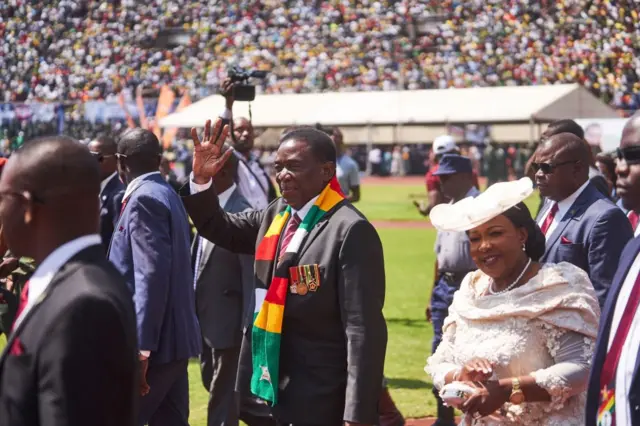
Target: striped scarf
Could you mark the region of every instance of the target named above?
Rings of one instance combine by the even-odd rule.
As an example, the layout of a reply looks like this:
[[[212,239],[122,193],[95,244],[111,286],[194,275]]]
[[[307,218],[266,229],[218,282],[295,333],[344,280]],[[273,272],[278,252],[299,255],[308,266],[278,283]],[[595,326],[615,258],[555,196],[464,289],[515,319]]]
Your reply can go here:
[[[251,380],[251,392],[275,406],[277,402],[279,379],[279,365],[281,334],[286,297],[289,286],[289,268],[295,264],[297,253],[311,229],[321,220],[326,213],[345,198],[335,176],[324,189],[299,226],[276,267],[268,289],[256,288],[256,309],[252,334],[252,356],[253,372]],[[285,210],[275,217],[259,245],[256,251],[256,274],[259,278],[271,276],[281,234],[291,214],[291,207],[287,206]],[[261,281],[266,283],[267,279]]]

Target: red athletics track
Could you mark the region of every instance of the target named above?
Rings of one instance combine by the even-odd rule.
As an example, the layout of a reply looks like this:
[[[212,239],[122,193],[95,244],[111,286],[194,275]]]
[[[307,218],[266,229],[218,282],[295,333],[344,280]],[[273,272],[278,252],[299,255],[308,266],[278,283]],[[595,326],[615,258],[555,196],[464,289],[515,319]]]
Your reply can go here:
[[[361,186],[392,185],[424,185],[424,176],[394,177],[388,177],[368,176],[361,179]],[[384,228],[407,229],[424,228],[429,229],[433,228],[429,220],[425,218],[424,220],[410,221],[371,221],[376,228]]]
[[[436,419],[437,418],[431,417],[427,417],[429,418],[413,419],[406,419],[406,426],[431,426],[435,423]],[[457,425],[461,421],[460,417],[455,419]]]

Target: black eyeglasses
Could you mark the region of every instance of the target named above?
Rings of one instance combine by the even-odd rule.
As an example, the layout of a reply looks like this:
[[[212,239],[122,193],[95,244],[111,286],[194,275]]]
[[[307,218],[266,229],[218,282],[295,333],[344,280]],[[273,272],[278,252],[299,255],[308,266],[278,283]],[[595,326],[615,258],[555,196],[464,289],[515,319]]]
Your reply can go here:
[[[552,174],[555,170],[557,168],[564,165],[571,164],[575,164],[579,162],[579,160],[572,160],[568,161],[552,164],[554,163],[539,163],[535,162],[531,163],[532,168],[535,172],[542,171],[543,174]]]
[[[616,148],[616,156],[619,161],[623,160],[628,164],[640,164],[640,146],[636,145],[623,148]]]
[[[115,155],[106,155],[96,152],[90,151],[90,152],[95,159],[100,163],[104,161],[105,158],[108,158],[113,156]]]

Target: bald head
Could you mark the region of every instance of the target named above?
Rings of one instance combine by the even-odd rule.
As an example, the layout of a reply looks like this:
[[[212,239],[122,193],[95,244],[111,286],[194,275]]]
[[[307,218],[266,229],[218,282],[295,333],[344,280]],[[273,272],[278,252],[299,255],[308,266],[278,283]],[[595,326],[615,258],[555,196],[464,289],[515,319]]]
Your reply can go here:
[[[80,193],[95,192],[94,200],[98,196],[100,185],[100,178],[97,162],[83,144],[69,137],[62,136],[40,138],[26,143],[12,155],[8,162],[5,170],[7,177],[14,189],[25,191],[31,191],[44,197],[49,193],[58,193],[62,191],[69,193]]]
[[[19,256],[29,256],[40,262],[54,250],[63,244],[84,235],[94,234],[98,231],[100,178],[97,161],[85,146],[71,138],[63,136],[41,138],[28,142],[11,156],[0,179],[0,220],[3,224],[4,234],[9,248]]]
[[[640,145],[640,109],[628,120],[623,129],[620,143],[620,147],[623,148],[630,146],[636,145]]]
[[[584,139],[584,131],[578,123],[573,120],[567,119],[555,121],[549,124],[546,130],[545,130],[540,138],[544,141],[555,135],[563,133],[570,133],[581,139]]]
[[[535,171],[535,179],[542,195],[558,202],[563,200],[579,189],[589,179],[589,166],[591,158],[591,153],[587,144],[579,137],[571,133],[561,133],[552,136],[541,144],[535,156],[535,162],[531,164]]]
[[[540,145],[541,151],[554,153],[556,155],[563,153],[568,156],[577,161],[581,161],[585,164],[589,164],[591,155],[588,146],[583,139],[571,133],[561,133],[552,136]]]
[[[118,142],[118,160],[117,164],[120,177],[123,182],[127,184],[137,177],[144,174],[158,171],[162,157],[162,149],[158,139],[154,133],[148,130],[140,128],[136,128],[124,132],[121,136]]]

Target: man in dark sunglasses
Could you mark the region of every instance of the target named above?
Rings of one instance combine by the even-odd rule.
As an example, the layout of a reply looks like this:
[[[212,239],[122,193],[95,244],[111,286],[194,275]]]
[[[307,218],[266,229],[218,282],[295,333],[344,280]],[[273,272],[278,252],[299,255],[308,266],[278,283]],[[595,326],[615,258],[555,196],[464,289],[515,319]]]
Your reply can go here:
[[[589,179],[590,151],[584,140],[571,133],[562,133],[552,136],[541,144],[532,167],[535,171],[535,180],[541,195],[548,199],[536,220],[546,237],[546,250],[540,262],[550,263],[569,262],[587,272],[594,286],[602,307],[614,275],[619,257],[625,245],[632,237],[632,229],[623,212],[606,196],[599,191]]]
[[[620,146],[616,151],[616,189],[625,210],[629,210],[628,215],[633,227],[636,236],[640,234],[640,225],[638,227],[640,210],[640,114],[636,114],[628,121],[623,130]]]
[[[637,296],[640,292],[639,272],[640,268],[640,238],[636,237],[628,243],[616,264],[618,269],[610,289],[611,294],[602,312],[601,319],[602,326],[596,343],[588,389],[586,408],[586,425],[596,425],[599,418],[603,418],[602,411],[603,403],[607,396],[603,395],[603,389],[616,400],[611,409],[604,412],[615,421],[611,424],[636,425],[640,423],[640,375],[637,365],[640,342],[640,313]],[[640,114],[636,113],[625,125],[617,153],[616,176],[616,187],[624,208],[629,209],[629,220],[636,226],[640,209]],[[637,226],[634,234],[639,234]]]
[[[117,145],[114,139],[107,135],[101,135],[88,144],[89,151],[99,163],[101,184],[99,197],[100,203],[100,233],[106,253],[118,219],[125,188],[117,175],[117,164],[116,157]]]

